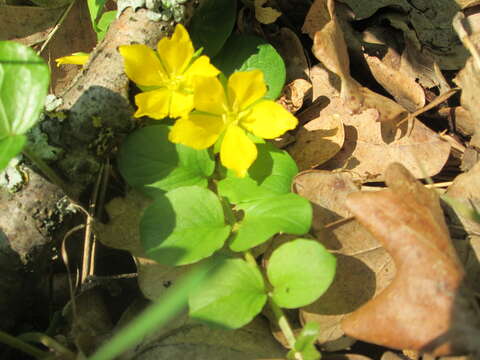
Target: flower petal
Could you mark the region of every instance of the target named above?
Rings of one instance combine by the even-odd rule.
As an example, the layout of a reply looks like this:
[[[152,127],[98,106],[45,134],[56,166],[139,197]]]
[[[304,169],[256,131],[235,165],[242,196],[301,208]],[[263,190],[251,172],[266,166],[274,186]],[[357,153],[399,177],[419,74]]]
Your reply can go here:
[[[158,42],[157,47],[158,54],[162,63],[166,69],[167,73],[170,75],[181,75],[186,69],[192,58],[194,51],[193,45],[190,39],[190,37],[183,25],[179,24],[178,23],[171,38],[163,38]]]
[[[245,177],[248,169],[257,157],[257,150],[255,145],[248,137],[243,129],[235,125],[230,125],[227,129],[222,142],[220,152],[220,158],[221,162],[225,167],[234,171],[238,177]]]
[[[72,55],[58,58],[56,59],[55,60],[58,66],[66,64],[83,65],[88,61],[89,55],[89,54],[81,52],[77,53],[73,53]]]
[[[164,118],[169,115],[169,107],[171,96],[171,91],[165,88],[160,89],[141,93],[135,96],[135,102],[138,107],[138,109],[134,115],[135,117],[148,116],[154,119],[160,119]]]
[[[204,149],[209,147],[216,142],[222,132],[224,127],[222,119],[216,116],[213,116],[201,114],[191,114],[187,117],[183,117],[176,121],[169,134],[169,140],[174,143],[178,143],[197,149]]]
[[[179,91],[172,91],[171,95],[169,111],[169,116],[173,118],[179,117],[187,114],[194,108],[193,94],[187,94],[183,92]]]
[[[154,50],[145,45],[139,44],[135,44],[133,45],[124,45],[119,47],[119,51],[124,59],[125,69],[126,74],[132,81],[141,86],[161,86],[167,78],[167,76]]]
[[[217,68],[210,63],[210,59],[206,56],[202,55],[193,62],[186,71],[184,75],[186,76],[189,81],[192,81],[194,76],[216,77],[220,72]]]
[[[243,127],[255,135],[262,138],[271,139],[278,137],[287,131],[293,129],[298,125],[298,119],[280,105],[272,101],[264,100],[255,105],[252,109],[248,117],[241,121],[241,126]]]
[[[261,98],[266,94],[267,89],[265,84],[263,72],[259,70],[251,70],[253,71],[237,72],[231,75],[228,81],[228,97],[233,109],[238,111],[243,110]]]
[[[199,76],[195,77],[194,86],[194,102],[196,110],[218,115],[224,114],[226,110],[226,101],[225,90],[222,84],[217,78]]]

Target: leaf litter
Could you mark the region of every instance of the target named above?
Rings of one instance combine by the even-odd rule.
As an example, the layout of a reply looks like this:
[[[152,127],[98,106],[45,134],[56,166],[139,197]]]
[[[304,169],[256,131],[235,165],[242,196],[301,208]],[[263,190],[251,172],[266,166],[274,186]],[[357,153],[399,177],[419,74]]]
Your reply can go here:
[[[268,39],[286,62],[287,82],[279,102],[300,119],[300,127],[275,143],[289,151],[301,171],[294,180],[293,190],[313,203],[314,216],[311,234],[336,255],[338,263],[336,278],[328,291],[315,302],[289,315],[299,327],[309,321],[317,322],[321,329],[317,342],[320,348],[332,352],[324,357],[334,359],[338,350],[348,351],[357,339],[397,350],[413,350],[441,355],[452,354],[478,354],[479,315],[476,311],[477,301],[470,292],[480,292],[479,163],[474,160],[463,175],[458,167],[448,171],[463,159],[439,133],[445,130],[474,155],[480,148],[480,116],[478,96],[480,66],[476,52],[479,36],[478,16],[473,9],[477,1],[438,1],[436,7],[427,1],[384,0],[375,2],[363,0],[314,0],[307,12],[298,16],[290,5],[282,1],[253,1],[253,18],[244,17],[243,31],[250,24],[256,35]],[[283,351],[266,335],[270,331],[261,317],[245,328],[229,333],[215,333],[182,317],[167,329],[153,335],[124,358],[161,359],[186,357],[218,359],[227,354],[232,358],[282,357]],[[126,197],[113,199],[107,207],[109,223],[96,225],[97,236],[104,245],[130,252],[135,259],[140,291],[145,298],[154,300],[172,288],[188,267],[173,268],[157,264],[143,255],[138,232],[140,215],[149,202],[130,189]],[[2,37],[34,45],[45,40],[56,19],[58,8],[15,9],[9,5],[1,5],[0,18],[10,11],[16,16],[41,12],[26,28],[0,27]],[[90,51],[93,45],[86,29],[71,37],[57,36],[56,41],[68,43],[50,45],[49,56],[56,57],[81,50]],[[454,96],[421,115],[412,115],[457,85],[461,90],[460,100]],[[452,181],[440,189],[441,196],[418,181],[438,177]],[[462,9],[465,14],[457,23],[458,38],[451,26],[455,14]],[[121,326],[140,304],[134,303],[116,326]],[[364,358],[350,352],[342,358]],[[381,358],[404,356],[385,352]],[[69,81],[60,82],[56,92]]]

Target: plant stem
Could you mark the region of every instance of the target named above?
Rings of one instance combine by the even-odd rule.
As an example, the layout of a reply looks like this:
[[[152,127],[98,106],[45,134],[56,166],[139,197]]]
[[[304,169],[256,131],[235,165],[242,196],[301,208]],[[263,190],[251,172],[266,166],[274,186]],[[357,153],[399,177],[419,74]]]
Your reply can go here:
[[[35,332],[28,333],[22,334],[19,338],[25,341],[34,342],[38,342],[57,353],[66,356],[66,358],[74,360],[77,355],[59,343],[51,337],[46,334]]]
[[[278,325],[285,337],[289,346],[289,347],[293,349],[296,341],[296,339],[292,329],[282,309],[278,305],[269,293],[268,298],[268,303],[275,317],[275,319]],[[255,259],[252,254],[248,250],[244,254],[245,260],[250,264],[254,266],[260,270],[258,265]]]
[[[21,351],[34,357],[37,359],[43,359],[47,358],[50,354],[35,347],[21,340],[2,331],[0,331],[0,343],[2,343]]]
[[[290,348],[293,349],[295,345],[296,339],[292,329],[283,311],[271,296],[268,296],[268,303],[273,312],[278,325],[285,337]]]

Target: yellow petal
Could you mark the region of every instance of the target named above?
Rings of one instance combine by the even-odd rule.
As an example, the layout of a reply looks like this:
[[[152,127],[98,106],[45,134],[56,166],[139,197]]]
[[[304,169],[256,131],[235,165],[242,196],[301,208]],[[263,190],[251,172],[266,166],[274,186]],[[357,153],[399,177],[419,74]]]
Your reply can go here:
[[[170,75],[178,75],[183,74],[191,60],[194,52],[194,49],[188,33],[182,24],[177,24],[174,33],[171,38],[163,38],[158,42],[157,47],[158,54],[162,63],[166,69],[167,73]]]
[[[203,55],[196,59],[189,67],[186,71],[185,75],[188,81],[192,81],[193,77],[196,76],[212,77],[216,77],[220,72],[216,67],[210,64],[210,60],[207,56]]]
[[[74,53],[73,55],[58,58],[56,59],[55,60],[58,66],[66,64],[83,65],[88,61],[89,55],[90,54],[84,53]]]
[[[222,119],[218,117],[201,114],[191,114],[187,117],[183,117],[176,121],[169,134],[169,140],[174,143],[178,143],[197,149],[204,149],[209,147],[215,143],[222,132],[224,127]]]
[[[171,95],[171,91],[165,88],[162,88],[157,90],[146,92],[141,93],[135,96],[135,102],[138,107],[138,109],[134,115],[135,117],[148,116],[154,119],[161,119],[166,117],[169,113],[169,107]]]
[[[193,98],[193,94],[187,94],[183,92],[177,91],[173,91],[171,95],[169,112],[169,116],[173,118],[183,116],[189,113],[193,109],[194,105]]]
[[[141,86],[159,86],[163,84],[167,77],[163,68],[154,50],[145,45],[139,44],[132,45],[124,45],[119,47],[119,51],[124,59],[125,69],[126,74],[132,81]]]
[[[245,177],[248,169],[257,157],[257,150],[255,145],[248,137],[243,129],[235,125],[230,125],[227,129],[221,145],[220,154],[220,158],[221,162],[225,167],[234,171],[238,177]]]
[[[255,105],[252,109],[248,117],[241,121],[241,126],[243,127],[255,135],[262,138],[271,139],[278,137],[287,131],[293,129],[298,125],[298,119],[280,105],[272,101],[264,100]]]
[[[213,77],[207,77],[199,76],[195,77],[194,86],[194,102],[196,110],[213,114],[222,115],[226,110],[226,100],[224,87],[218,79]]]
[[[236,72],[229,77],[228,84],[228,95],[229,101],[233,108],[233,109],[238,111],[244,109],[264,96],[267,90],[264,79],[263,71],[258,70],[251,70],[253,71],[241,72]]]

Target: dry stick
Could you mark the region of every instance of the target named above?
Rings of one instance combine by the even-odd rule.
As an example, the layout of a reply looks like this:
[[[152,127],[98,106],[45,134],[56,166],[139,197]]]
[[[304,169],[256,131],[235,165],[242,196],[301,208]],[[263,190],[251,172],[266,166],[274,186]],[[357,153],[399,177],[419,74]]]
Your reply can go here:
[[[87,280],[88,276],[93,275],[92,268],[91,270],[94,256],[94,239],[92,239],[93,231],[93,224],[95,215],[98,196],[101,183],[103,176],[103,171],[105,167],[103,163],[97,178],[94,189],[90,203],[87,217],[86,221],[84,241],[83,258],[82,264],[81,281],[81,285]]]
[[[425,106],[409,114],[404,118],[397,123],[397,127],[401,125],[405,122],[415,118],[416,117],[437,106],[448,99],[458,91],[461,90],[458,88],[453,88],[436,97],[435,99]]]
[[[66,17],[73,7],[73,4],[74,6],[76,0],[72,0],[68,7],[65,10],[57,22],[55,26],[48,35],[47,39],[45,41],[40,49],[37,53],[37,55],[40,55],[49,43],[58,30],[65,20]]]
[[[471,40],[469,36],[462,23],[465,18],[464,14],[460,10],[454,17],[452,23],[454,30],[457,32],[458,36],[464,45],[469,51],[472,55],[474,64],[479,71],[480,69],[480,55],[476,47]]]

